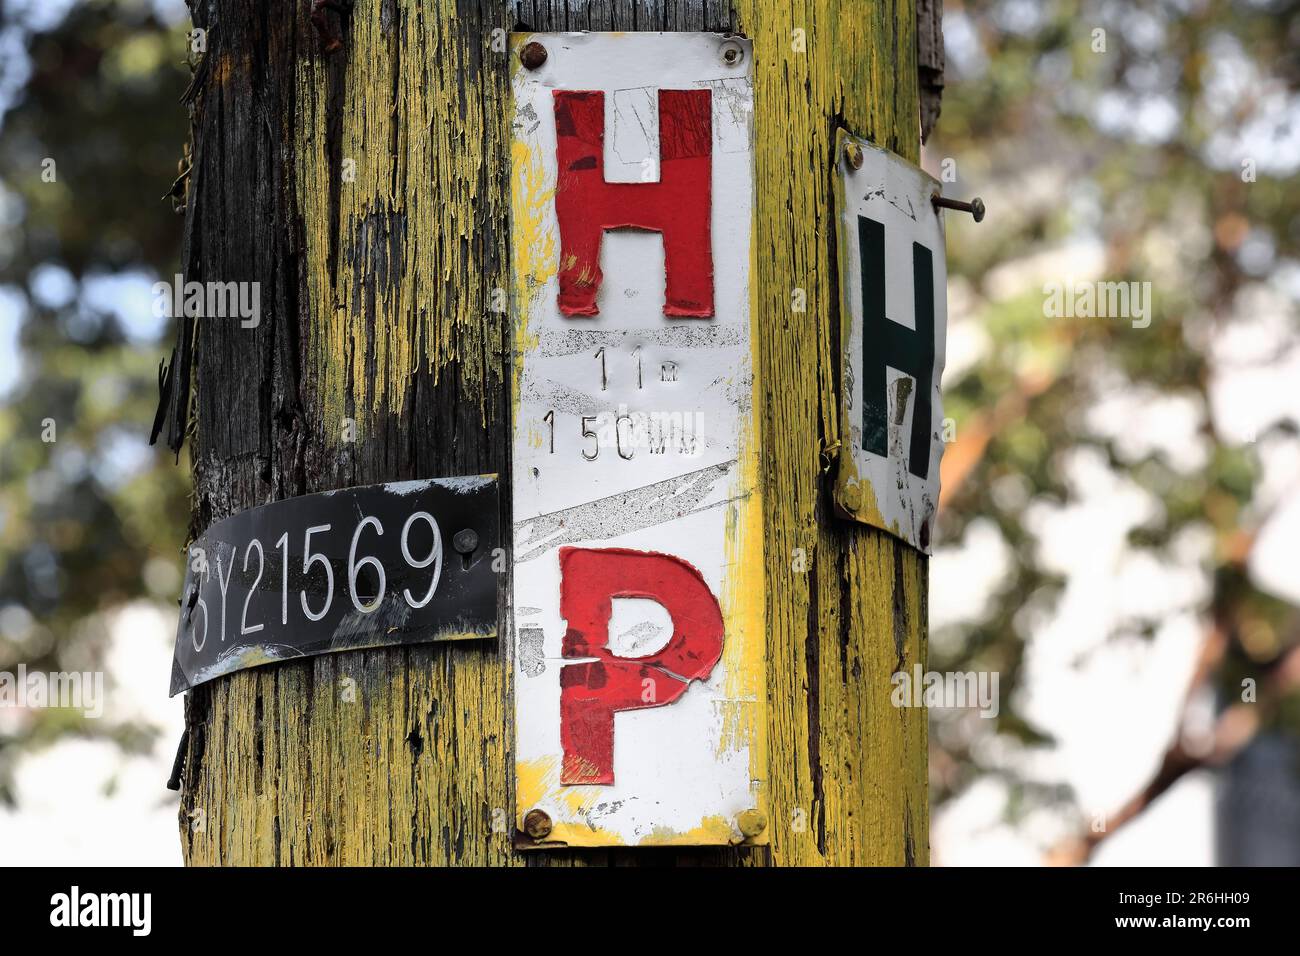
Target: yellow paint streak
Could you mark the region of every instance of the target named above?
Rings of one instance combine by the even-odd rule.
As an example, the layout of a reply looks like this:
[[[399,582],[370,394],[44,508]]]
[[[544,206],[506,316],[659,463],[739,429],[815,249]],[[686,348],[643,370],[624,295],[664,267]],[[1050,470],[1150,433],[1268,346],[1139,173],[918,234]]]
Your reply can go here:
[[[311,323],[308,370],[317,387],[325,434],[338,435],[338,419],[401,412],[414,370],[431,369],[435,381],[454,363],[468,398],[500,387],[497,357],[504,343],[506,292],[503,270],[483,271],[488,250],[479,222],[505,222],[506,203],[490,168],[484,179],[483,161],[501,163],[507,149],[499,90],[475,83],[482,59],[502,56],[489,50],[490,34],[467,46],[450,0],[417,9],[398,5],[392,15],[403,23],[405,43],[381,14],[379,0],[361,0],[349,20],[339,167],[330,162],[326,97],[329,80],[318,58],[299,60],[299,88],[308,93],[298,154],[299,199],[310,261],[326,264],[333,237],[338,250],[333,276],[324,268],[313,269],[309,282]],[[328,201],[332,182],[340,197],[332,238]]]
[[[739,835],[732,821],[720,815],[707,816],[697,827],[682,831],[674,831],[666,829],[654,829],[638,846],[684,846],[704,844],[723,844],[739,841]]]
[[[765,584],[762,563],[749,558],[763,551],[764,508],[759,464],[761,445],[754,411],[742,418],[743,429],[739,444],[736,491],[751,491],[729,509],[725,560],[732,573],[726,577],[720,598],[728,637],[723,658],[726,674],[718,755],[744,747],[748,749],[750,778],[755,796],[753,807],[767,813],[768,752],[764,678],[766,670]],[[760,376],[761,358],[755,317],[760,314],[756,282],[758,241],[756,232],[750,234],[750,358],[753,377],[751,392],[752,409],[759,409],[763,392]],[[764,832],[753,842],[766,845],[769,836]]]
[[[525,142],[515,140],[511,145],[511,241],[512,245],[515,313],[520,317],[515,323],[514,354],[521,355],[537,347],[538,336],[528,323],[533,312],[532,304],[558,270],[558,251],[553,236],[545,227],[545,213],[554,197],[554,190],[546,187],[543,161]],[[516,362],[512,415],[517,415],[521,388],[519,377],[521,366]]]

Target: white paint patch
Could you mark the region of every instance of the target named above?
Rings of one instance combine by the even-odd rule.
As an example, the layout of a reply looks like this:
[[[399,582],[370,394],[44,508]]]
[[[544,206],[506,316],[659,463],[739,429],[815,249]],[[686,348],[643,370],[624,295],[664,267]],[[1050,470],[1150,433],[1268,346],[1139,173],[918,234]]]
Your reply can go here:
[[[617,656],[625,658],[642,658],[656,653],[664,648],[673,632],[673,622],[666,608],[654,600],[639,598],[615,598],[612,602],[612,610],[609,625],[609,640],[607,647]]]

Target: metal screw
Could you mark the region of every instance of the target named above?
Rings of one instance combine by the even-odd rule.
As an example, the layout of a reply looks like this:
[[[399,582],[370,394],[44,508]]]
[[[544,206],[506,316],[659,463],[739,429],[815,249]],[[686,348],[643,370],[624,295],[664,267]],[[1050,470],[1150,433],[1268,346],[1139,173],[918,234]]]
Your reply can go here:
[[[741,812],[737,818],[738,828],[745,838],[750,839],[756,837],[766,829],[768,821],[766,815],[760,810],[756,808],[751,808]]]
[[[845,159],[850,168],[857,170],[862,167],[864,158],[862,148],[855,142],[850,141],[845,143]]]
[[[548,55],[546,48],[539,42],[533,41],[525,45],[520,52],[520,59],[523,66],[531,71],[539,68],[546,62]]]
[[[985,214],[985,207],[980,197],[975,197],[969,202],[964,202],[943,197],[937,193],[932,198],[932,203],[938,207],[971,213],[975,222],[981,222]]]
[[[851,512],[856,512],[861,507],[862,501],[862,493],[859,483],[854,482],[845,485],[842,496],[844,506]]]
[[[743,50],[742,46],[734,41],[728,41],[722,45],[722,59],[725,64],[729,66],[734,66],[740,63],[743,59]]]
[[[473,553],[477,547],[478,543],[478,534],[472,529],[463,529],[455,534],[453,538],[453,546],[456,551],[463,555],[468,555]]]
[[[552,832],[552,820],[545,811],[538,809],[532,809],[524,816],[524,831],[535,840],[542,840]]]

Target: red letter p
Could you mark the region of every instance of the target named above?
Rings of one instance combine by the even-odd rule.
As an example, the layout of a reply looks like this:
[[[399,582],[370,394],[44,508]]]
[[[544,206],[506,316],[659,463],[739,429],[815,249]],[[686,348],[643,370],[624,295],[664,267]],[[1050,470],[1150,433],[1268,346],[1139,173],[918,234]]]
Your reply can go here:
[[[560,674],[562,767],[561,784],[613,784],[614,713],[668,704],[683,696],[690,680],[706,678],[722,655],[723,621],[719,604],[698,570],[679,558],[663,554],[622,549],[560,548],[561,612],[568,622],[561,653],[568,658],[596,658],[563,666]],[[606,648],[613,598],[650,598],[664,607],[673,619],[673,635],[661,650],[646,657],[632,659],[615,656]],[[647,698],[646,686],[654,690]]]

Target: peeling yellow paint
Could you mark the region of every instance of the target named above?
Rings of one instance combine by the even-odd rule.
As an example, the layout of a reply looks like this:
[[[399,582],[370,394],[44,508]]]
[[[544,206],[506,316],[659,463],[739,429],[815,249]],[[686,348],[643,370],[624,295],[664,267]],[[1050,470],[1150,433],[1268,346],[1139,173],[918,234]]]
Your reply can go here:
[[[740,436],[736,488],[754,491],[733,504],[728,517],[728,534],[725,551],[727,564],[737,572],[726,576],[720,602],[727,625],[728,642],[723,646],[726,672],[719,753],[747,747],[756,808],[766,812],[768,763],[765,706],[758,706],[767,693],[764,685],[766,646],[764,571],[761,562],[745,560],[747,554],[761,553],[763,546],[763,507],[759,461],[761,446],[755,412],[743,418],[745,432]],[[750,344],[752,376],[751,399],[753,409],[758,409],[762,399],[759,342],[755,317],[761,314],[756,288],[758,236],[751,231],[750,255]],[[755,842],[767,843],[766,833]]]
[[[516,813],[517,827],[522,830],[524,817],[528,811],[538,806],[548,793],[557,788],[559,776],[559,762],[555,759],[550,757],[531,761],[519,761],[515,768],[517,785],[516,794]]]
[[[518,314],[525,319],[515,324],[515,354],[520,354],[537,346],[537,336],[530,329],[526,320],[532,313],[531,303],[559,269],[558,254],[552,235],[545,228],[545,211],[554,200],[554,190],[545,186],[545,174],[541,157],[534,154],[527,143],[516,140],[511,143],[511,238],[514,251],[515,305]]]
[[[333,277],[326,268],[313,269],[308,284],[312,320],[309,359],[324,422],[335,424],[351,410],[359,417],[403,409],[411,374],[420,367],[431,370],[435,379],[455,362],[468,399],[496,387],[504,316],[492,310],[493,290],[505,288],[502,274],[485,275],[482,263],[462,254],[477,239],[476,220],[505,221],[506,197],[480,176],[483,158],[506,155],[500,88],[483,96],[465,96],[466,79],[477,75],[490,38],[482,37],[483,49],[469,49],[455,22],[454,4],[444,0],[431,10],[397,9],[406,37],[401,49],[373,0],[360,3],[350,18],[339,167],[328,156],[327,77],[320,59],[299,59],[299,87],[308,93],[297,156],[300,203],[309,258],[324,265],[329,259],[331,184],[338,190],[337,255]]]

